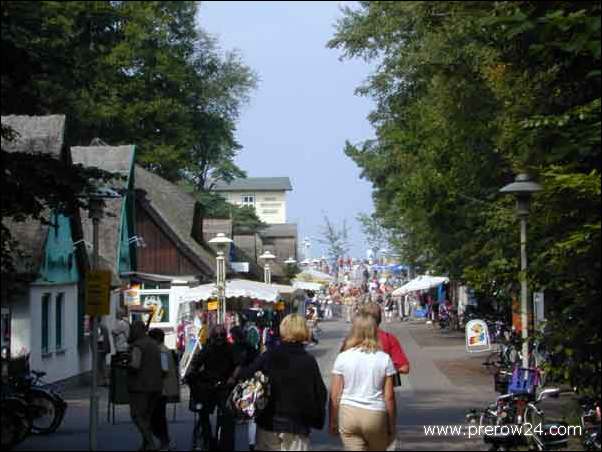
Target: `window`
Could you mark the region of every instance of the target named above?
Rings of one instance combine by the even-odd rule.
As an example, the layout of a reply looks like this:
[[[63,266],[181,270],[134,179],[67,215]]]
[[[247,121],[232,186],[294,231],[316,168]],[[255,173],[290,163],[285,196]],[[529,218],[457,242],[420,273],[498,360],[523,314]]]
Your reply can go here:
[[[263,201],[275,201],[277,200],[276,197],[265,197],[264,196]]]
[[[43,354],[48,353],[49,351],[49,319],[50,313],[51,293],[45,293],[42,297],[42,309],[41,330],[42,334],[41,341],[41,350]]]
[[[255,205],[255,195],[253,194],[244,194],[242,195],[241,196],[241,205],[243,206],[247,206],[254,207]]]
[[[278,210],[270,209],[272,210],[263,210],[262,213],[265,214],[277,214],[278,212]]]
[[[55,301],[55,349],[60,351],[63,347],[63,329],[64,307],[64,293],[57,293]]]

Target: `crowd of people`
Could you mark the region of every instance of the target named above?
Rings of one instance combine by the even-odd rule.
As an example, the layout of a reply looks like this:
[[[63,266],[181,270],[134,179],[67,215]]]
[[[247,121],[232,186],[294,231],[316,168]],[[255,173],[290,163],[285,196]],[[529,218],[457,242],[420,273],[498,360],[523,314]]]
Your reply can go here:
[[[385,450],[395,439],[396,412],[394,387],[400,384],[401,376],[410,372],[410,362],[396,337],[380,328],[381,322],[388,319],[390,287],[385,283],[367,280],[362,285],[332,284],[323,294],[316,294],[307,301],[306,316],[294,313],[285,316],[277,327],[279,340],[266,347],[258,348],[239,326],[214,325],[210,327],[207,341],[194,355],[181,382],[179,368],[179,355],[165,346],[163,330],[157,329],[148,330],[144,322],[137,320],[130,324],[121,312],[112,333],[120,356],[127,357],[130,412],[141,438],[141,450],[173,450],[176,446],[170,437],[166,413],[166,404],[179,399],[180,382],[190,387],[190,409],[196,412],[196,421],[192,427],[193,447],[200,450],[235,450],[236,417],[232,403],[233,387],[260,374],[266,377],[269,387],[266,405],[257,410],[257,415],[247,421],[249,450],[309,450],[311,432],[327,427],[330,433],[339,436],[346,450]],[[331,318],[337,314],[344,315],[351,324],[350,331],[341,346],[331,372],[331,387],[327,389],[315,357],[308,350],[317,341],[318,320]],[[211,425],[213,412],[219,428],[219,436]],[[349,308],[342,312],[338,308]]]

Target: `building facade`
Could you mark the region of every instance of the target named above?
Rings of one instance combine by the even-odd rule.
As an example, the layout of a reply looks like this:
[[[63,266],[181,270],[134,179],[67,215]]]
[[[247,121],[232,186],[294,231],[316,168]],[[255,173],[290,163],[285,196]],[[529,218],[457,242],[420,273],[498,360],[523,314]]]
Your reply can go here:
[[[220,182],[214,187],[214,191],[226,199],[229,203],[240,206],[248,206],[254,208],[259,218],[264,222],[270,224],[283,224],[287,222],[287,192],[293,190],[289,177],[253,177],[255,178],[237,179],[229,183]]]

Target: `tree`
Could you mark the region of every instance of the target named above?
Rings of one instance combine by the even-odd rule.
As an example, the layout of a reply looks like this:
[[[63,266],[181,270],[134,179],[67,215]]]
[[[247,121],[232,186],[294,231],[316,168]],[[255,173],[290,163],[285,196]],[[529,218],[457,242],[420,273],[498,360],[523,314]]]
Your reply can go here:
[[[331,261],[335,262],[338,258],[343,257],[349,253],[348,232],[349,231],[345,220],[339,228],[331,222],[327,215],[324,213],[324,224],[321,233],[321,237],[317,240],[321,243],[327,246],[327,253]]]
[[[376,256],[381,250],[390,246],[390,242],[389,231],[383,226],[381,221],[377,216],[361,213],[357,215],[357,220],[360,224],[367,243],[374,256]]]
[[[248,93],[256,86],[256,77],[236,53],[221,54],[216,42],[194,25],[199,2],[136,2],[80,1],[63,3],[46,1],[38,2],[2,2],[2,114],[38,114],[61,113],[68,117],[66,145],[86,145],[96,136],[111,144],[136,143],[138,161],[148,169],[172,181],[186,177],[203,184],[209,174],[226,179],[244,175],[234,164],[234,157],[241,148],[234,138],[235,125],[240,107],[248,100]]]
[[[65,114],[67,118],[65,146],[87,145],[96,137],[112,145],[135,143],[137,161],[150,170],[172,181],[189,180],[202,189],[213,179],[228,180],[245,175],[234,163],[234,158],[241,148],[234,136],[239,111],[256,84],[256,77],[235,52],[222,54],[216,42],[194,24],[199,2],[186,1],[180,2],[154,1],[146,2],[99,1],[53,2],[8,1],[1,4],[2,88],[2,114],[38,115]],[[67,176],[66,169],[47,159],[2,152],[3,166],[12,170],[15,178],[3,178],[3,214],[6,203],[9,214],[20,221],[46,207],[53,208],[66,196],[82,188],[86,173],[73,168],[74,174]],[[236,210],[241,223],[260,227],[255,214]],[[24,183],[17,179],[26,164],[30,166]],[[32,196],[25,202],[24,186]]]
[[[342,49],[345,57],[379,61],[377,69],[357,93],[374,97],[377,108],[369,115],[377,137],[358,146],[347,145],[345,151],[373,184],[376,213],[385,227],[404,234],[400,251],[411,264],[421,263],[474,286],[481,298],[509,302],[518,278],[518,229],[512,200],[501,196],[497,191],[519,172],[529,171],[544,185],[544,191],[534,199],[529,231],[530,287],[545,288],[550,331],[547,341],[561,356],[562,365],[550,370],[570,383],[599,393],[600,375],[600,311],[595,304],[600,298],[599,276],[600,268],[600,2],[395,2],[361,2],[358,9],[345,8],[329,46]]]

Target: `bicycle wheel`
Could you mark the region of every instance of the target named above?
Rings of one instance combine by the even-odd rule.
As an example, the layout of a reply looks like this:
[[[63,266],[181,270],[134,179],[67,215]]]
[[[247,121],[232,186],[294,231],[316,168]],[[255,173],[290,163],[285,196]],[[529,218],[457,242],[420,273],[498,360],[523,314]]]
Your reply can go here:
[[[0,425],[1,429],[1,444],[2,450],[9,450],[16,445],[24,441],[31,432],[31,421],[27,412],[27,405],[22,400],[15,398],[10,398],[2,401],[2,405]]]
[[[32,388],[29,393],[27,398],[29,405],[29,409],[32,421],[32,433],[37,434],[48,434],[54,432],[61,424],[64,414],[64,410],[54,396],[45,390],[37,388]]]

